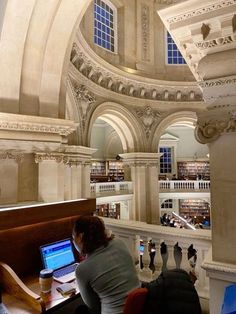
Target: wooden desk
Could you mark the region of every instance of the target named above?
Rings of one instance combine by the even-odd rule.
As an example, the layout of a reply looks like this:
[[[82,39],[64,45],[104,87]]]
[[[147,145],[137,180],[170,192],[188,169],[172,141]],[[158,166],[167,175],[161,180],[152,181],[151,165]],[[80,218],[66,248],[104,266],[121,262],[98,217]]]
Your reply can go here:
[[[53,312],[57,309],[62,307],[69,303],[74,301],[76,299],[81,298],[75,281],[72,283],[76,289],[76,294],[66,297],[62,296],[56,289],[61,284],[53,280],[52,288],[51,292],[47,294],[40,294],[40,288],[38,278],[34,277],[29,277],[24,280],[24,282],[30,290],[39,295],[40,295],[44,302],[46,309],[43,313],[48,313],[48,314]],[[42,313],[42,311],[38,311],[12,295],[6,294],[8,293],[3,293],[2,299],[4,304],[7,308],[11,314],[35,314]]]

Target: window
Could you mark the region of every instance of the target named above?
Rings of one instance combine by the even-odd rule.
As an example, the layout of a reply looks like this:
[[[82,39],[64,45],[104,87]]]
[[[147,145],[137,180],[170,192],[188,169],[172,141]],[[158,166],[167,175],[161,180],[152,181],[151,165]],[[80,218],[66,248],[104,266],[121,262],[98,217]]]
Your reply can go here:
[[[172,209],[173,207],[173,203],[172,199],[168,199],[166,200],[161,204],[161,208],[164,209]]]
[[[163,154],[160,159],[160,173],[162,174],[167,173],[171,173],[172,171],[172,151],[171,147],[160,147],[159,150],[160,153],[164,153]]]
[[[186,63],[180,52],[177,47],[174,41],[168,31],[167,34],[167,64],[172,64],[177,65],[186,64]]]
[[[94,43],[99,46],[112,52],[116,52],[116,17],[116,10],[112,5],[108,5],[105,1],[99,0],[94,0]]]

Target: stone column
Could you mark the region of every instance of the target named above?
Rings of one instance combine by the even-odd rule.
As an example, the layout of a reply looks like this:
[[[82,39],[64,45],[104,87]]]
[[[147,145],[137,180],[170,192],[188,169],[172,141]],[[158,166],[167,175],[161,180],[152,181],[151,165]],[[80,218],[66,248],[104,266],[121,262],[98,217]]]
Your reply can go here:
[[[226,78],[207,80],[201,84],[205,98],[209,103],[207,112],[202,113],[198,115],[198,121],[196,131],[196,138],[202,143],[208,143],[209,147],[210,161],[211,187],[211,210],[212,232],[212,251],[204,261],[203,266],[207,273],[210,279],[210,313],[219,314],[222,306],[225,287],[236,281],[236,252],[235,248],[236,230],[236,217],[235,213],[236,195],[236,129],[236,76]]]
[[[45,202],[64,201],[64,171],[63,154],[59,153],[35,153],[35,162],[38,163],[38,200]]]
[[[132,217],[134,220],[148,222],[148,223],[159,224],[159,202],[158,179],[158,175],[159,159],[161,154],[155,153],[145,153],[141,152],[139,153],[133,153],[119,154],[123,158],[123,162],[125,166],[129,166],[131,169],[131,177],[133,184],[134,201],[133,202],[133,212]]]

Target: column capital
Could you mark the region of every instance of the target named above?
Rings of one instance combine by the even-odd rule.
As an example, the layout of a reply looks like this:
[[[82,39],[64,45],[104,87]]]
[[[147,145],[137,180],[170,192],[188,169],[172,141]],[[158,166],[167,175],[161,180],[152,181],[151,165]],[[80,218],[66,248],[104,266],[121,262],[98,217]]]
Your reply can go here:
[[[35,153],[35,162],[38,163],[45,161],[54,161],[58,163],[61,163],[63,160],[64,154],[60,153],[52,152],[48,153]]]
[[[158,167],[159,163],[159,160],[162,155],[163,154],[158,153],[154,153],[138,152],[132,152],[134,153],[129,153],[119,154],[119,155],[122,159],[124,166],[129,166],[134,167],[138,166],[139,167]]]
[[[14,151],[5,151],[0,154],[0,158],[1,160],[6,159],[10,159],[16,161],[18,163],[22,161],[24,157],[24,154],[22,152]]]
[[[214,141],[219,138],[221,134],[225,133],[236,132],[236,105],[226,105],[216,105],[207,111],[198,114],[198,119],[195,131],[195,136],[198,141],[203,144],[209,143]]]

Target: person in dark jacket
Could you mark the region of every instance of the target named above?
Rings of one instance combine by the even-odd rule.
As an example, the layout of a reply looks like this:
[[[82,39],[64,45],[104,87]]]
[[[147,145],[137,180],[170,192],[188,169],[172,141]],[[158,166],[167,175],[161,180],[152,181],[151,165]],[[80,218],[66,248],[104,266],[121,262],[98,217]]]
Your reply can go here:
[[[147,296],[142,314],[201,314],[201,308],[199,298],[191,279],[187,272],[181,269],[175,269],[163,271],[157,279],[149,283],[145,283],[144,285],[148,290]]]

